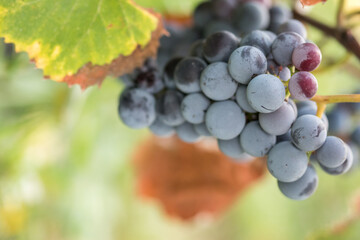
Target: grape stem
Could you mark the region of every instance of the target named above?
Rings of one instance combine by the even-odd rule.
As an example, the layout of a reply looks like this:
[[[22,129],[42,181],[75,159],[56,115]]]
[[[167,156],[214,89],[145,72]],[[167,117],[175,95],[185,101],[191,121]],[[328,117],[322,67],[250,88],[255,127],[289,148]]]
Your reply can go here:
[[[326,108],[327,104],[335,103],[350,102],[360,102],[360,94],[347,94],[345,95],[327,95],[325,96],[317,95],[310,100],[315,101],[318,107],[316,116],[321,117],[323,114]]]
[[[295,18],[303,22],[307,23],[320,30],[327,35],[332,37],[334,38],[340,43],[350,52],[352,52],[360,61],[360,45],[352,33],[350,29],[345,28],[341,26],[335,27],[331,27],[320,22],[307,16],[301,14],[295,10],[293,10],[294,18]]]

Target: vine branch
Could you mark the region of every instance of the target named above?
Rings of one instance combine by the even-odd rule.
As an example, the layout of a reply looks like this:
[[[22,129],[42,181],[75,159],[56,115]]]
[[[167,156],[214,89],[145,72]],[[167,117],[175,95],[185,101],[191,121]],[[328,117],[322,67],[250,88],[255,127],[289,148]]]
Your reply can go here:
[[[351,31],[351,30],[341,27],[342,26],[336,27],[331,27],[327,25],[309,17],[301,14],[295,10],[293,10],[294,18],[307,23],[318,29],[327,35],[333,37],[349,51],[352,52],[360,61],[360,44],[355,38]]]
[[[312,98],[311,100],[315,102],[316,102],[318,109],[317,107],[317,111],[316,115],[321,118],[326,108],[327,104],[333,103],[350,102],[354,102],[352,103],[359,102],[360,102],[360,94],[348,94],[344,95],[328,95],[324,96],[318,95]]]

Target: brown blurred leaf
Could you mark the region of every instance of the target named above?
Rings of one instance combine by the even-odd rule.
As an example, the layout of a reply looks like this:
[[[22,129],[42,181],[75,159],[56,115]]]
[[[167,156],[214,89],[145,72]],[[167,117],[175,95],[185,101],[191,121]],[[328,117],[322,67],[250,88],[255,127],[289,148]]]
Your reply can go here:
[[[303,6],[309,6],[314,5],[321,2],[324,3],[328,0],[300,0],[300,2],[301,2]]]
[[[233,203],[237,196],[247,189],[254,182],[264,175],[265,169],[265,161],[262,159],[257,159],[250,163],[241,164],[235,163],[218,151],[215,141],[208,140],[195,144],[188,144],[183,142],[176,138],[166,139],[160,139],[153,137],[144,142],[137,150],[134,157],[134,161],[137,175],[137,185],[138,191],[141,196],[158,199],[162,204],[168,214],[186,220],[193,218],[201,213],[208,213],[214,216],[218,215]]]

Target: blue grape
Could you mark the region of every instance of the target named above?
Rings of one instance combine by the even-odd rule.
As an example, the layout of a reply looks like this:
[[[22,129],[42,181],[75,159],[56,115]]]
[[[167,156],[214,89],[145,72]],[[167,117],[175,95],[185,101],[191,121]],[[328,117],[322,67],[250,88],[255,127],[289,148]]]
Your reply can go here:
[[[189,123],[186,122],[176,127],[176,132],[179,138],[183,141],[188,143],[192,143],[198,141],[200,137],[200,136],[194,129],[193,125]]]
[[[318,184],[318,177],[315,168],[311,165],[309,165],[304,175],[299,179],[297,181],[288,183],[284,182],[278,181],[278,186],[281,192],[287,197],[294,200],[304,200],[308,198],[312,195],[313,195],[317,188]]]
[[[254,30],[256,31],[253,31],[248,34],[243,38],[242,39],[240,43],[240,46],[252,46],[257,48],[263,52],[266,57],[270,52],[273,39],[269,36],[273,36],[271,35],[265,31],[258,30]]]
[[[206,96],[211,99],[216,101],[225,100],[231,98],[235,94],[237,87],[237,83],[230,75],[228,71],[227,64],[223,62],[216,62],[218,63],[213,63],[207,66],[201,75],[200,83],[201,89]]]
[[[344,163],[346,159],[347,155],[347,150],[348,150],[346,145],[340,138],[333,136],[328,136],[325,142],[315,153],[316,158],[321,165],[330,168],[334,168],[338,167]]]
[[[195,124],[194,127],[195,131],[201,136],[209,137],[212,136],[208,129],[207,128],[206,124],[205,123],[201,123],[199,124]]]
[[[273,135],[271,135],[262,130],[260,126],[258,121],[252,121],[254,122],[250,122],[246,125],[241,133],[240,137],[240,141],[241,145],[245,152],[255,157],[262,157],[266,155],[275,144],[276,142],[276,137]]]
[[[240,32],[245,33],[250,32],[253,30],[260,29],[264,29],[268,27],[270,19],[269,13],[267,8],[263,4],[256,2],[247,2],[241,6],[236,12],[235,17],[236,25],[237,25]]]
[[[285,88],[282,82],[276,77],[272,75],[268,74],[263,74],[258,76],[251,80],[247,88],[247,96],[249,104],[257,111],[263,113],[268,113],[273,112],[280,108],[284,101],[285,97]]]
[[[219,139],[225,140],[229,140],[234,138],[239,135],[244,127],[246,119],[244,113],[241,109],[234,101],[228,100],[229,101],[216,102],[211,105],[208,109],[206,113],[205,120],[206,125],[210,133],[215,137]]]
[[[206,38],[203,48],[203,54],[206,60],[211,63],[220,61],[227,62],[232,52],[237,48],[239,44],[239,40],[233,33],[226,31],[221,31],[213,34]]]
[[[264,131],[272,135],[280,135],[284,134],[288,132],[293,122],[295,121],[296,117],[293,107],[288,103],[284,102],[281,106],[280,108],[273,112],[269,113],[260,113],[259,116],[259,121],[260,125]]]
[[[246,90],[247,92],[247,87],[244,85],[239,85],[239,86],[236,93],[236,101],[239,105],[245,112],[252,113],[256,113],[257,111],[250,106],[247,99],[247,95]]]
[[[164,88],[164,84],[161,77],[160,76],[159,72],[156,70],[154,70],[150,71],[140,72],[134,80],[135,87],[147,91],[147,92],[155,94],[159,92]]]
[[[347,109],[342,108],[337,106],[328,114],[329,122],[329,132],[333,134],[340,135],[346,135],[352,130],[350,130],[352,125],[351,116],[351,112]]]
[[[231,55],[229,61],[228,66],[230,75],[238,82],[244,84],[248,84],[251,79],[253,75],[262,74],[266,72],[267,68],[267,61],[265,56],[260,50],[255,47],[249,46],[242,46],[234,51]]]
[[[183,100],[181,104],[181,109],[183,116],[185,119],[187,121],[194,124],[198,124],[204,122],[205,118],[205,113],[210,104],[210,100],[200,93],[194,93],[186,96]]]
[[[200,39],[196,41],[191,45],[190,50],[190,56],[201,58],[203,58],[203,48],[205,40],[204,39]]]
[[[273,42],[271,51],[275,61],[280,65],[283,66],[287,66],[292,64],[292,54],[295,48],[299,45],[305,42],[305,40],[298,34],[294,32],[286,32],[278,35],[274,42]]]
[[[360,147],[360,126],[358,126],[353,132],[351,135],[351,139],[356,145]]]
[[[227,156],[231,158],[239,160],[237,161],[239,162],[246,162],[252,159],[252,157],[246,154],[244,150],[242,149],[240,144],[239,137],[235,137],[234,139],[226,140],[218,140],[218,145],[221,152]]]
[[[339,166],[334,168],[330,168],[325,166],[320,163],[319,164],[323,170],[327,173],[331,175],[339,175],[347,173],[351,168],[353,166],[354,160],[354,156],[352,151],[348,145],[346,145],[347,151],[347,153],[345,161]]]
[[[210,20],[213,19],[214,16],[212,10],[212,3],[209,1],[205,1],[207,2],[200,3],[196,8],[193,13],[194,23],[195,27],[202,29],[203,27],[207,25]]]
[[[237,31],[236,30],[229,22],[216,19],[217,20],[210,21],[210,22],[206,24],[204,31],[204,36],[207,37],[208,37],[217,32],[224,31],[226,31],[236,34]]]
[[[181,110],[181,103],[183,99],[183,95],[179,92],[175,90],[168,90],[161,95],[160,95],[156,103],[156,108],[158,115],[159,120],[160,120],[164,123],[170,126],[177,126],[183,123],[185,120],[182,115]]]
[[[307,31],[304,25],[299,21],[295,19],[290,19],[279,26],[278,33],[289,32],[295,32],[297,33],[305,39],[307,38]]]
[[[306,152],[316,150],[320,148],[324,143],[327,137],[327,133],[325,125],[321,119],[316,116],[312,115],[304,115],[296,119],[291,129],[291,134],[293,143],[300,149]]]
[[[297,115],[298,117],[298,111],[296,103],[291,99],[288,99],[288,103],[292,106],[296,117]]]
[[[305,173],[307,169],[308,163],[308,158],[306,153],[302,151],[297,148],[289,141],[285,141],[277,144],[271,149],[268,155],[267,164],[268,169],[271,174],[277,179],[282,182],[293,182],[301,178]]]
[[[189,57],[182,59],[177,65],[175,69],[174,76],[175,83],[177,88],[183,92],[186,93],[200,92],[200,75],[207,65],[202,59],[194,57]]]
[[[175,69],[177,65],[183,58],[181,57],[176,57],[171,59],[166,63],[166,64],[164,68],[164,73],[163,77],[164,81],[166,87],[170,89],[176,89],[176,87],[174,79],[174,75]]]
[[[288,81],[291,77],[291,72],[289,68],[288,67],[284,67],[279,73],[279,78],[283,81]]]
[[[171,136],[175,133],[175,129],[172,127],[167,125],[157,118],[150,126],[149,128],[152,133],[160,137],[167,137]]]
[[[139,89],[128,89],[124,90],[120,97],[119,101],[118,110],[119,115],[124,124],[130,127],[135,129],[144,128],[150,126],[154,122],[156,117],[155,104],[155,98],[149,93],[143,90]]]
[[[277,136],[276,138],[276,142],[278,143],[286,141],[291,141],[291,130],[288,131],[288,132],[282,135]]]

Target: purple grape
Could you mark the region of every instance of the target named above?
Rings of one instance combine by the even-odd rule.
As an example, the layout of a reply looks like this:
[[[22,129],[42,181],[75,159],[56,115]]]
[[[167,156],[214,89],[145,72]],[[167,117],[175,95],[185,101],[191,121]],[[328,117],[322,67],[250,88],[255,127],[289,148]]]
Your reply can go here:
[[[292,62],[297,69],[301,71],[312,71],[316,69],[320,64],[321,63],[322,55],[320,49],[315,44],[311,43],[303,43],[295,48],[292,55]]]
[[[318,88],[318,84],[317,80],[311,73],[303,71],[301,71],[296,73],[290,78],[289,85],[289,90],[291,94],[292,97],[298,100],[307,100],[313,97],[316,93]]]

